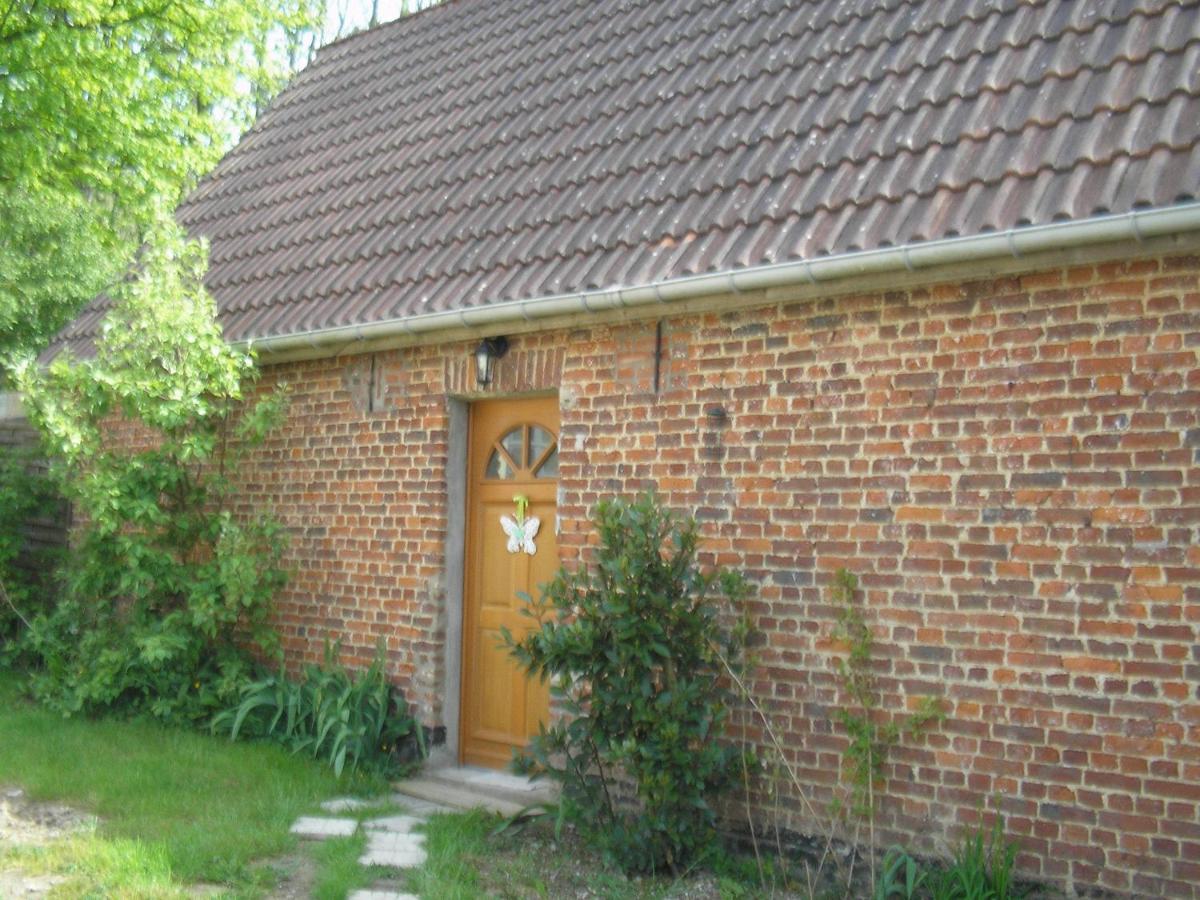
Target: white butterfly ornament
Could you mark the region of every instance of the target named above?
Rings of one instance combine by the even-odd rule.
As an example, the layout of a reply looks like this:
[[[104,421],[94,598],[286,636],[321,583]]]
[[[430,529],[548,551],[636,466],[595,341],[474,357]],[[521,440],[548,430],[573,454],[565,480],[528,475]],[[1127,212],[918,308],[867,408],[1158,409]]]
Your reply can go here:
[[[536,548],[534,540],[540,526],[540,520],[536,517],[528,517],[519,522],[508,515],[502,515],[499,520],[508,538],[507,549],[509,553],[517,553],[523,551],[531,556],[536,554]]]

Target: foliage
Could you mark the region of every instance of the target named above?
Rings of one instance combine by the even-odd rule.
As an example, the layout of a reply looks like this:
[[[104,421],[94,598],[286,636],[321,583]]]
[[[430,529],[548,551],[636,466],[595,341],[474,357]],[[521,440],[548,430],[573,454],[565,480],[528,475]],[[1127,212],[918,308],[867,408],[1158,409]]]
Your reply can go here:
[[[41,0],[6,3],[0,11],[0,208],[0,352],[37,348],[85,302],[119,276],[154,220],[157,206],[173,207],[197,176],[207,172],[289,74],[287,50],[319,23],[325,4],[316,0],[104,0]]]
[[[0,177],[0,256],[0,355],[37,347],[66,324],[74,313],[115,279],[127,249],[111,232],[110,220],[103,209],[68,188],[47,186],[38,191],[17,188]]]
[[[842,568],[835,575],[832,589],[833,599],[838,608],[834,637],[847,645],[847,655],[837,662],[839,679],[851,706],[836,709],[835,716],[845,729],[850,740],[843,754],[850,785],[850,810],[854,815],[872,817],[874,810],[874,787],[883,777],[883,768],[890,750],[897,745],[903,734],[917,735],[932,722],[942,722],[944,714],[937,700],[931,697],[922,698],[915,713],[903,719],[880,719],[880,696],[872,669],[874,638],[857,602],[858,581],[852,573]]]
[[[266,623],[273,596],[285,579],[279,563],[284,543],[277,527],[265,520],[243,521],[227,506],[237,452],[262,440],[283,409],[280,395],[245,404],[244,386],[255,375],[251,358],[229,348],[222,338],[211,299],[203,289],[204,247],[186,241],[175,226],[164,220],[142,252],[139,271],[117,289],[91,361],[56,360],[45,372],[28,358],[16,368],[31,420],[41,431],[54,476],[82,518],[68,570],[65,598],[52,612],[34,618],[26,643],[43,667],[33,684],[41,699],[65,714],[116,709],[148,713],[163,720],[196,722],[228,704],[251,673],[249,653],[275,650],[275,634]]]
[[[272,739],[293,751],[328,760],[339,777],[348,764],[351,771],[361,767],[384,773],[393,773],[403,766],[406,748],[413,748],[417,757],[424,754],[423,734],[419,724],[410,714],[402,695],[386,679],[384,648],[381,644],[370,667],[357,678],[340,665],[338,645],[326,645],[324,666],[306,665],[300,681],[289,680],[285,671],[243,686],[239,701],[214,717],[212,731],[228,729],[232,740],[240,736]]]
[[[892,900],[895,896],[905,900],[913,900],[928,878],[928,872],[921,868],[920,863],[899,846],[894,846],[887,851],[873,891],[874,900]]]
[[[28,554],[23,528],[38,512],[55,504],[56,499],[47,478],[36,470],[34,457],[27,449],[18,447],[0,447],[0,662],[12,657],[17,647],[16,636],[23,619],[31,615],[34,606],[42,606],[40,587],[44,590],[46,578],[37,578],[35,573],[44,573],[52,568],[51,553],[34,554],[23,560],[21,555]]]
[[[980,824],[960,841],[949,866],[935,874],[931,879],[933,897],[937,900],[1003,900],[1023,896],[1028,892],[1015,888],[1013,873],[1018,846],[1005,838],[1003,817],[997,814],[989,833]]]
[[[963,837],[948,865],[925,867],[900,847],[890,848],[874,885],[873,897],[877,900],[891,900],[895,898],[931,897],[935,900],[1010,900],[1028,895],[1028,890],[1017,888],[1013,880],[1017,845],[1004,837],[1004,817],[997,815],[989,832],[981,824]]]
[[[628,870],[680,869],[712,842],[716,819],[708,799],[733,781],[743,764],[740,753],[722,739],[730,694],[722,678],[722,657],[738,666],[749,630],[748,621],[736,611],[749,589],[739,574],[724,570],[702,573],[697,562],[698,534],[694,521],[679,521],[647,494],[635,502],[601,501],[593,518],[600,539],[593,561],[574,572],[561,571],[530,610],[542,625],[519,641],[505,635],[512,653],[529,674],[551,679],[552,693],[560,699],[565,718],[538,734],[523,765],[537,773],[546,773],[562,783],[564,807],[570,820],[595,829],[620,864]],[[625,809],[613,796],[622,775],[633,781],[640,810]]]

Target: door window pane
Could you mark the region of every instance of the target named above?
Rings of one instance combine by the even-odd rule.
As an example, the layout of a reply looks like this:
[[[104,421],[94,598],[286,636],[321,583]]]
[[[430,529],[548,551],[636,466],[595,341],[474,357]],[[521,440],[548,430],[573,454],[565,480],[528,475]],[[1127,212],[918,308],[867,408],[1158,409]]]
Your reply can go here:
[[[492,451],[485,472],[485,477],[491,479],[511,479],[515,476],[515,471],[506,455],[497,449]]]
[[[524,427],[518,427],[508,432],[501,440],[501,445],[518,469],[523,469],[529,464],[523,452],[524,448]]]
[[[554,478],[558,476],[558,458],[557,447],[554,447],[535,472],[535,477],[542,478]]]

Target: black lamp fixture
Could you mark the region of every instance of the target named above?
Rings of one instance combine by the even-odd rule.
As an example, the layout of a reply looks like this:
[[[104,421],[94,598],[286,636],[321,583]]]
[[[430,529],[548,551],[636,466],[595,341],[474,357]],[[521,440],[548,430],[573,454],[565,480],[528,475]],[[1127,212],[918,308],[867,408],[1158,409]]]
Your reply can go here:
[[[483,339],[474,351],[476,367],[477,384],[482,388],[492,383],[496,361],[501,358],[507,353],[509,345],[508,339],[502,336]]]

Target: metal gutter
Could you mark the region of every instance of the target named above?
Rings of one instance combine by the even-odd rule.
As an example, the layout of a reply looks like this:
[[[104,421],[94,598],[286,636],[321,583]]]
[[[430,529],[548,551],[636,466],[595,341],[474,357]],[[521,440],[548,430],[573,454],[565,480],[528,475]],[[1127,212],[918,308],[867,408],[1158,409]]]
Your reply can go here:
[[[236,345],[270,355],[331,345],[418,335],[459,327],[498,329],[506,324],[565,315],[665,303],[723,293],[735,293],[788,286],[832,283],[859,276],[914,271],[959,263],[997,259],[1118,241],[1136,241],[1200,229],[1200,201],[1175,206],[1136,210],[1129,213],[1012,229],[1006,231],[929,241],[900,246],[679,278],[635,286],[605,288],[419,315],[366,324],[335,327],[285,335],[239,341]]]

